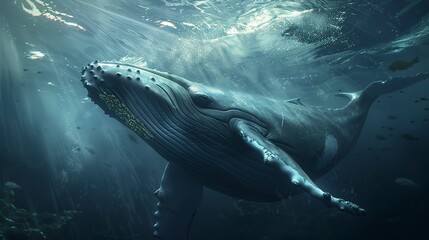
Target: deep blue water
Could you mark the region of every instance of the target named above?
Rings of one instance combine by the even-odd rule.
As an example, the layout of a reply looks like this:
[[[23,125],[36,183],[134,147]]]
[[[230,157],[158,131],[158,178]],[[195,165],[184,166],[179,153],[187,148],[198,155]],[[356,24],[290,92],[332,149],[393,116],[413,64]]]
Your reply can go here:
[[[0,6],[0,186],[11,180],[22,188],[14,191],[14,205],[30,212],[59,212],[75,209],[81,213],[59,233],[62,239],[151,239],[156,198],[152,193],[158,188],[166,161],[128,129],[107,115],[88,99],[80,81],[80,68],[95,59],[132,63],[171,72],[197,82],[281,99],[301,98],[304,103],[325,106],[341,106],[347,102],[333,95],[339,91],[357,91],[374,81],[429,71],[429,0],[379,0],[367,1],[349,0],[275,1],[263,0],[227,1],[159,0],[142,1],[110,0],[80,1],[2,0]],[[366,209],[367,217],[355,217],[337,212],[303,194],[278,204],[256,204],[240,201],[207,189],[191,229],[191,239],[279,240],[288,239],[420,239],[429,237],[429,188],[429,80],[380,98],[372,107],[357,145],[341,163],[316,183],[339,197],[352,200]],[[388,67],[397,60],[410,61],[418,56],[419,62],[406,69],[391,71]]]

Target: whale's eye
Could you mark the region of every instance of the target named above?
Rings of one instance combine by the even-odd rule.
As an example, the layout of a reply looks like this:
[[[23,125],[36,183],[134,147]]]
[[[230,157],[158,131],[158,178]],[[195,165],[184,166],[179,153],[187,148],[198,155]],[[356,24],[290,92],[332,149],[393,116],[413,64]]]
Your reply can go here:
[[[195,104],[201,107],[205,107],[211,104],[212,102],[211,98],[207,95],[203,93],[197,93],[193,95],[193,100]]]

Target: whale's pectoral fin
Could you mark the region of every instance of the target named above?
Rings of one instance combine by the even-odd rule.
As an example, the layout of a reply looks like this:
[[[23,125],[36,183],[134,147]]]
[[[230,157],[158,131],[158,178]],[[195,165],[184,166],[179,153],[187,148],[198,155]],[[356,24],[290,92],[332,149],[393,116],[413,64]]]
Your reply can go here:
[[[155,214],[154,236],[158,239],[165,240],[184,240],[188,239],[188,233],[190,226],[192,220],[200,203],[203,189],[202,184],[193,178],[180,167],[171,163],[169,163],[166,168],[163,175],[160,188],[154,193],[159,200]]]
[[[335,197],[319,188],[308,176],[294,160],[289,154],[278,147],[264,136],[261,130],[262,128],[256,124],[242,119],[232,119],[230,123],[231,130],[236,133],[243,142],[251,148],[260,153],[262,162],[270,165],[274,168],[278,168],[285,175],[287,184],[291,184],[308,193],[312,196],[324,202],[328,207],[335,207],[345,212],[355,215],[364,215],[366,211],[357,205],[351,202]]]

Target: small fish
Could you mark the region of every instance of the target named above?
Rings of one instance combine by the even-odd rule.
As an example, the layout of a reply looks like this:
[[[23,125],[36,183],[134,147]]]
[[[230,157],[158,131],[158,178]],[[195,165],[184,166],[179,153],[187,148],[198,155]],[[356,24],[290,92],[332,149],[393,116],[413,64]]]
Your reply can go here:
[[[416,141],[420,139],[410,134],[402,134],[402,135],[401,137],[406,140],[412,141]]]
[[[21,189],[21,187],[17,184],[16,183],[11,181],[8,181],[4,183],[4,187],[10,189],[10,190],[14,190]]]
[[[94,149],[91,147],[85,147],[85,148],[89,153],[94,155],[96,153]]]
[[[389,150],[392,148],[388,145],[382,145],[378,146],[379,150],[383,150],[384,151]]]
[[[132,133],[128,133],[128,137],[132,142],[137,143],[138,143],[138,140],[136,136]]]
[[[419,99],[422,101],[428,101],[428,98],[422,97]]]
[[[386,117],[386,118],[390,120],[394,120],[398,118],[394,115],[392,114],[391,114]]]
[[[399,184],[398,185],[406,187],[419,188],[420,186],[416,183],[410,179],[403,177],[399,177],[395,179],[395,183]]]
[[[102,160],[102,164],[107,167],[110,168],[112,168],[111,162],[110,164],[108,161]]]
[[[381,141],[386,140],[386,137],[382,136],[384,135],[379,134],[375,135],[375,137],[376,139]]]
[[[412,60],[413,61],[399,60],[395,61],[389,65],[388,69],[393,72],[399,70],[405,70],[409,68],[420,61],[418,57],[417,57]]]

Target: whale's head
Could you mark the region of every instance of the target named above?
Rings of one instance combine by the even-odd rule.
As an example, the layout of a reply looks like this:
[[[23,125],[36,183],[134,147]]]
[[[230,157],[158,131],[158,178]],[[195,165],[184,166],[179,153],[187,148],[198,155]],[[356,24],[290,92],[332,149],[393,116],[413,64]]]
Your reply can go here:
[[[183,134],[187,136],[193,135],[197,136],[200,129],[202,133],[210,132],[210,127],[217,128],[219,124],[225,126],[228,120],[220,117],[214,117],[207,111],[223,111],[216,108],[215,99],[225,95],[222,91],[209,91],[203,85],[199,85],[180,77],[151,69],[113,62],[103,62],[95,61],[82,68],[81,80],[88,92],[88,96],[109,115],[115,118],[146,140],[150,140],[157,136],[166,138],[166,132],[179,134],[188,129],[193,134]],[[220,114],[213,115],[222,116]]]

